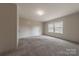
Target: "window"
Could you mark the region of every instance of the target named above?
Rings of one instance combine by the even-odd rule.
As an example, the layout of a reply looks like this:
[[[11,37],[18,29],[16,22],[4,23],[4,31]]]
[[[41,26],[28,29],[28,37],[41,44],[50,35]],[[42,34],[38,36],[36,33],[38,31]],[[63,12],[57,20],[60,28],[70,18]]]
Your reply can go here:
[[[55,24],[55,33],[61,33],[62,35],[63,31],[63,21],[61,21],[53,23]]]
[[[54,32],[53,27],[54,29],[54,25],[51,23],[49,24],[48,25],[48,32]]]
[[[63,21],[57,21],[59,22],[49,23],[48,26],[48,32],[60,33],[63,34]]]

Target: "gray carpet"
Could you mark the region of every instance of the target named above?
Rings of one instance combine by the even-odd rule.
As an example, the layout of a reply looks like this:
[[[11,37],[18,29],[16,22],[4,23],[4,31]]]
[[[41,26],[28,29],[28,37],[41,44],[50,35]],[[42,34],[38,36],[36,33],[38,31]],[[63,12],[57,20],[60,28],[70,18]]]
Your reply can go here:
[[[5,55],[9,56],[78,56],[79,54],[79,45],[74,43],[69,42],[64,40],[52,37],[46,36],[39,36],[35,37],[23,38],[19,40],[19,48],[14,51],[10,52]]]

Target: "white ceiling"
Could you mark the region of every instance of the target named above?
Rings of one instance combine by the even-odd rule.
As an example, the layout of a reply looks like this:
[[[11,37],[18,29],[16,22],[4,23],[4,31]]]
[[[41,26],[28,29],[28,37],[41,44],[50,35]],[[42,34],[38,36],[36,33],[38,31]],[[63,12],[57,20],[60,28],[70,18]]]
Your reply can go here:
[[[62,3],[64,4],[60,3],[20,3],[22,4],[18,4],[18,6],[19,16],[24,17],[24,18],[33,20],[42,21],[42,22],[46,21],[60,17],[70,14],[75,13],[73,12],[78,12],[79,10],[79,4],[78,3],[72,4],[74,3],[67,4],[69,3]],[[38,10],[43,10],[44,11],[44,15],[40,16],[36,14],[37,9]]]

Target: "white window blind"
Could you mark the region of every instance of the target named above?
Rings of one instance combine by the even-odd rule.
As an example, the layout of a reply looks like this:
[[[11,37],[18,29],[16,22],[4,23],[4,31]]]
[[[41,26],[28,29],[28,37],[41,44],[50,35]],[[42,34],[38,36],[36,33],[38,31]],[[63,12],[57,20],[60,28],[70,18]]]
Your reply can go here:
[[[63,21],[57,21],[59,22],[49,23],[48,26],[48,32],[60,33],[63,34]]]
[[[48,32],[54,32],[53,27],[54,29],[54,25],[51,23],[49,24],[48,25]]]
[[[63,31],[63,21],[61,21],[53,23],[55,24],[55,33],[61,33],[62,35]]]

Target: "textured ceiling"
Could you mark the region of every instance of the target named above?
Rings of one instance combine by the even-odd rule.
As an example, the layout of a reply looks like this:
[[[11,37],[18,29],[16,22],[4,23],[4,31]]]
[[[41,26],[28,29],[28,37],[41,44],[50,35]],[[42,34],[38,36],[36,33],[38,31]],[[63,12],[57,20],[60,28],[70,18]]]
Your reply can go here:
[[[79,11],[79,4],[77,3],[73,3],[67,4],[69,3],[62,3],[64,4],[60,3],[20,3],[22,4],[17,4],[18,6],[19,16],[22,17],[26,18],[27,19],[35,20],[43,22],[46,21],[60,17],[70,14],[74,13]],[[38,10],[43,10],[44,11],[44,15],[40,16],[36,14],[37,9]]]

